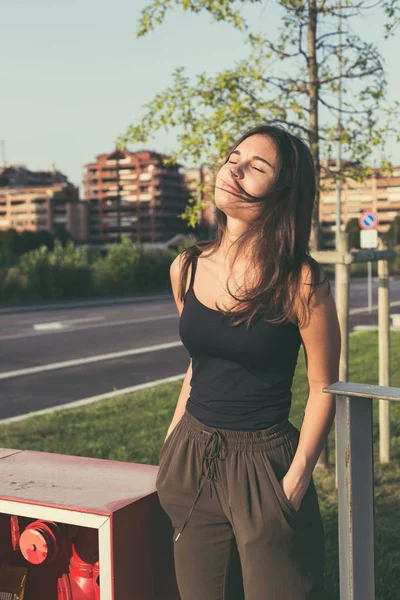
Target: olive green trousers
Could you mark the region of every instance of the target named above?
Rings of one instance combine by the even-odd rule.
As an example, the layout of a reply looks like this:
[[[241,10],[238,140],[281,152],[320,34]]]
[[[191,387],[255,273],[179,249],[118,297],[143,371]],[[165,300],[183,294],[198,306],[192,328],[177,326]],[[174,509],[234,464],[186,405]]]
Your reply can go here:
[[[161,505],[169,517],[172,525],[175,572],[181,600],[324,600],[324,531],[313,477],[297,511],[284,493],[280,482],[289,468],[296,450],[300,433],[288,420],[259,431],[234,431],[206,426],[187,411],[165,441],[160,453],[160,464],[156,482],[156,487]]]

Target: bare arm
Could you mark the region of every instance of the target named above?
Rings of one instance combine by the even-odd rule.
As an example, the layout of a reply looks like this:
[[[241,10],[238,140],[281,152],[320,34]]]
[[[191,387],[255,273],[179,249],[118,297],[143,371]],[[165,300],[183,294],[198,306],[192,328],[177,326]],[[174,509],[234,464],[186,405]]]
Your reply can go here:
[[[190,359],[189,366],[185,375],[173,418],[167,432],[165,440],[166,440],[183,415],[185,411],[187,398],[189,397],[191,389],[190,382],[192,375],[192,360]],[[178,297],[178,289],[181,264],[181,255],[178,255],[171,264],[170,271],[171,286],[172,290],[179,314],[181,315],[183,308],[183,302],[180,301]],[[187,281],[190,281],[190,268],[189,271],[189,276]]]
[[[341,349],[341,335],[335,302],[331,293],[326,297],[327,285],[326,283],[318,289],[312,304],[313,312],[308,326],[300,329],[305,351],[309,388],[309,392],[303,420],[297,449],[290,467],[284,479],[284,491],[296,508],[300,503],[309,483],[315,465],[325,444],[335,416],[335,395],[324,393],[323,388],[335,383],[339,378],[339,365]],[[307,277],[305,269],[304,273],[306,281]]]
[[[169,427],[167,433],[165,440],[166,440],[178,422],[179,422],[185,411],[187,398],[189,397],[191,388],[190,383],[191,378],[192,374],[192,365],[191,360],[182,385],[181,391],[178,400],[173,418]]]

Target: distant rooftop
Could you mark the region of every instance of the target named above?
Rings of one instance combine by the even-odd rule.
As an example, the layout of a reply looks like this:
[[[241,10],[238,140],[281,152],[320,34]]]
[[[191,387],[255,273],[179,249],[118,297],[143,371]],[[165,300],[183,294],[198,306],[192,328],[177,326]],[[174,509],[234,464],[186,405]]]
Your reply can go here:
[[[26,168],[25,165],[17,164],[9,165],[5,164],[0,169],[0,187],[13,187],[36,186],[41,186],[68,182],[68,178],[62,173],[54,168],[47,170],[32,171]]]

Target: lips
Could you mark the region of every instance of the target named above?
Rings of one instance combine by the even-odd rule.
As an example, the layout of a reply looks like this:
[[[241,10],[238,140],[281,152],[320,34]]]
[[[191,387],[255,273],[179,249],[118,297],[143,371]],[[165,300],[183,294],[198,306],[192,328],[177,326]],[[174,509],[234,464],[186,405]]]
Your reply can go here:
[[[223,182],[222,186],[221,186],[225,191],[232,192],[240,193],[239,189],[226,183],[227,182]]]

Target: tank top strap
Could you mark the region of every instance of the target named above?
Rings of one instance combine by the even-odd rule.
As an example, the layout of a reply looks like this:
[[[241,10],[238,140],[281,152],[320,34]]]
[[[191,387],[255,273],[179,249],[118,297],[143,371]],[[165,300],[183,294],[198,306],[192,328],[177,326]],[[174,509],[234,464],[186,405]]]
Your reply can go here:
[[[188,290],[190,290],[193,286],[195,274],[197,266],[197,264],[198,256],[194,256],[191,264],[192,265],[191,272],[191,277],[189,286]]]

